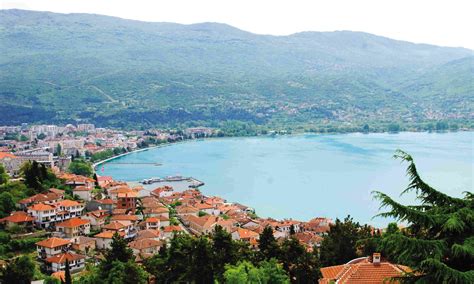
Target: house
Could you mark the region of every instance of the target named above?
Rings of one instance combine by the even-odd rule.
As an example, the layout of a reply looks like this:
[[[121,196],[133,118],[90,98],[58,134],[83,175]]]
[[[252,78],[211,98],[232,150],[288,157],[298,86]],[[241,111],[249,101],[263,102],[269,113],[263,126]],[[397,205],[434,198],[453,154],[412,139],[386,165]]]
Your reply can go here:
[[[158,253],[160,248],[163,242],[152,239],[144,238],[143,239],[139,239],[131,242],[127,245],[133,250],[134,255],[146,253],[153,254],[154,254]]]
[[[244,241],[250,243],[252,239],[253,240],[258,240],[259,238],[259,234],[250,230],[242,228],[238,228],[232,232],[231,235],[233,240],[239,240]]]
[[[56,224],[56,231],[61,233],[62,236],[66,238],[72,238],[90,233],[90,221],[78,218],[72,218],[65,221]]]
[[[108,185],[114,181],[112,177],[110,176],[97,176],[97,180],[98,184],[100,187],[104,187]]]
[[[410,268],[400,265],[393,264],[382,260],[380,253],[374,253],[372,257],[361,258],[355,259],[345,264],[327,267],[324,267],[320,269],[322,276],[319,280],[319,284],[339,283],[343,284],[348,283],[360,284],[371,283],[390,283],[390,279],[394,277],[399,277],[407,273],[411,272]]]
[[[95,180],[91,178],[79,175],[78,175],[66,173],[58,176],[60,178],[65,180],[65,184],[68,185],[72,187],[83,186],[90,188],[94,188],[95,182]]]
[[[212,215],[216,215],[216,216],[220,214],[220,212],[218,209],[214,209],[214,208],[211,204],[205,203],[198,203],[194,205],[198,210],[206,213],[207,214]]]
[[[122,209],[126,209],[130,210],[134,212],[136,208],[138,196],[138,192],[133,191],[129,191],[131,192],[119,193],[117,195],[117,208]]]
[[[53,237],[45,240],[40,241],[36,243],[38,258],[43,259],[44,259],[60,254],[69,250],[71,244],[70,240],[68,240],[60,238]]]
[[[191,232],[197,235],[212,233],[213,229],[217,222],[220,218],[215,216],[209,215],[198,217],[191,215],[187,216],[186,217],[185,222],[187,223]]]
[[[165,207],[161,206],[162,207],[146,208],[142,212],[146,215],[153,217],[158,217],[162,216],[168,218],[169,218],[169,209]]]
[[[290,233],[292,226],[294,231],[295,232],[297,233],[301,231],[300,228],[300,226],[301,222],[293,220],[283,220],[276,223],[275,230],[285,233],[287,235]]]
[[[181,216],[191,215],[198,216],[199,209],[193,206],[188,206],[184,205],[186,206],[180,206],[176,208],[176,213],[177,211],[178,216],[183,217]]]
[[[89,201],[92,199],[92,188],[83,186],[78,186],[73,189],[73,194],[79,196],[82,200]]]
[[[14,155],[10,153],[2,152],[0,152],[0,164],[4,164],[3,165],[5,169],[10,175],[17,175],[23,162],[23,160]]]
[[[84,208],[85,207],[83,203],[80,203],[76,201],[70,200],[63,200],[61,201],[56,203],[55,205],[62,211],[67,211],[68,213],[68,217],[67,215],[66,219],[76,217],[80,217]]]
[[[163,186],[165,187],[160,187],[150,192],[151,195],[156,197],[159,198],[168,197],[172,195],[173,193],[173,188],[169,186]]]
[[[82,236],[78,236],[80,237],[76,237],[70,242],[72,243],[71,248],[76,251],[87,254],[90,251],[94,250],[96,247],[96,240],[97,239],[88,237]]]
[[[137,233],[137,231],[134,226],[134,225],[135,224],[130,221],[126,220],[123,220],[119,221],[113,221],[108,224],[104,225],[103,228],[104,231],[110,231],[114,232],[123,233],[123,237],[127,239],[129,239],[135,237]]]
[[[115,201],[114,201],[111,199],[103,199],[99,200],[92,200],[88,202],[87,201],[86,208],[89,211],[101,210],[105,210],[110,214],[111,214],[115,207]]]
[[[22,211],[16,211],[9,214],[11,215],[1,219],[0,218],[0,223],[4,224],[6,228],[10,228],[13,226],[19,226],[29,230],[33,229],[35,218]]]
[[[138,231],[136,239],[146,239],[144,238],[159,240],[161,239],[161,234],[159,230],[149,229],[145,229],[147,230],[142,230]]]
[[[92,230],[93,229],[101,229],[102,227],[105,223],[106,219],[109,215],[107,211],[105,210],[94,210],[96,211],[89,212],[82,216],[82,219],[88,220],[90,222]]]
[[[159,229],[160,227],[160,220],[158,218],[154,217],[148,217],[144,222],[144,228],[147,229]]]
[[[85,268],[85,256],[68,252],[62,253],[45,259],[46,267],[48,271],[52,272],[56,272],[60,271],[65,270],[65,266],[66,260],[68,260],[70,269],[72,273],[80,271]]]
[[[18,207],[23,210],[30,206],[34,204],[41,203],[52,205],[62,200],[64,195],[59,194],[54,192],[49,192],[42,194],[42,193],[34,195],[30,197],[18,201]]]
[[[113,240],[112,238],[116,232],[112,231],[104,231],[94,236],[96,240],[96,248],[99,249],[109,249],[111,248],[111,244]],[[118,232],[118,233],[122,238],[125,234],[125,232]]]
[[[316,246],[319,247],[321,243],[323,238],[317,234],[313,233],[315,232],[305,231],[307,232],[303,232],[295,233],[294,237],[302,244],[309,249],[312,250],[312,248]]]
[[[174,234],[179,232],[183,232],[183,228],[180,226],[175,225],[173,226],[169,226],[163,227],[162,232],[163,230],[163,238],[166,239],[172,238]]]
[[[28,207],[28,214],[34,217],[35,219],[35,225],[40,228],[47,228],[52,226],[58,219],[63,217],[57,215],[58,210],[56,206],[43,203],[38,203]]]

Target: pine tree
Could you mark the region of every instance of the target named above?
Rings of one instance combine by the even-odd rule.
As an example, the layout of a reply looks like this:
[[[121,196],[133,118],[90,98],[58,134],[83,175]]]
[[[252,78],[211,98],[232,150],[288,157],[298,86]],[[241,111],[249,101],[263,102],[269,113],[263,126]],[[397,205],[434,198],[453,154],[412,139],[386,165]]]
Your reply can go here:
[[[213,258],[214,264],[215,275],[222,283],[223,279],[223,274],[225,270],[225,265],[230,264],[235,264],[237,261],[237,257],[236,246],[235,246],[230,233],[226,232],[221,226],[217,225],[214,230],[212,237],[212,249],[214,256]]]
[[[474,193],[466,192],[463,198],[452,197],[436,190],[423,181],[418,172],[412,157],[399,149],[394,156],[408,163],[407,171],[410,181],[408,186],[401,194],[414,191],[422,204],[408,206],[398,203],[382,192],[374,192],[375,197],[381,201],[381,207],[389,207],[390,211],[378,214],[383,217],[392,217],[409,224],[402,234],[395,233],[383,238],[381,246],[383,250],[388,252],[393,260],[401,264],[408,265],[415,271],[403,280],[420,283],[474,283]]]
[[[276,240],[273,234],[273,230],[270,226],[266,226],[262,232],[259,237],[259,249],[260,259],[263,260],[268,260],[272,258],[278,258],[280,255],[280,249]]]
[[[66,258],[65,269],[65,279],[64,283],[67,284],[72,284],[72,280],[71,277],[69,261]]]

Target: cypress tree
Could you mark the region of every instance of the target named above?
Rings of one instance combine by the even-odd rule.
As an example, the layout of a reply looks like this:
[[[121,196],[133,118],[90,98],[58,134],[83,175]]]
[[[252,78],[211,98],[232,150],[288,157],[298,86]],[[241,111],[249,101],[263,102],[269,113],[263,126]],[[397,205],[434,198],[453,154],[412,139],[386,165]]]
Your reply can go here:
[[[399,263],[409,266],[415,271],[403,279],[411,282],[426,283],[474,283],[474,193],[465,191],[463,198],[452,197],[433,188],[422,180],[418,172],[412,157],[399,149],[393,156],[408,163],[407,172],[410,181],[408,186],[401,194],[414,191],[421,204],[413,205],[404,205],[397,202],[382,192],[374,192],[374,196],[381,201],[381,207],[387,207],[391,210],[377,215],[384,217],[393,217],[401,221],[408,223],[408,227],[401,233],[392,234],[382,239],[381,248],[390,254],[390,258]]]
[[[70,271],[70,267],[69,262],[66,258],[65,269],[65,279],[64,283],[67,284],[72,284],[72,280]]]

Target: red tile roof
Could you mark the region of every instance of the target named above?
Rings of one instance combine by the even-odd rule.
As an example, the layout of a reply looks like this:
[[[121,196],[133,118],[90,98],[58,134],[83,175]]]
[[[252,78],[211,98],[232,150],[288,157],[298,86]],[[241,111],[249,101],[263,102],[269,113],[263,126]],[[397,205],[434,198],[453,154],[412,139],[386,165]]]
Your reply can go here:
[[[27,208],[34,211],[45,211],[54,210],[55,208],[55,206],[52,206],[47,204],[41,203],[37,203],[39,204],[35,204],[32,206]]]
[[[53,237],[51,238],[37,242],[36,245],[49,248],[53,248],[69,244],[71,242],[68,240],[63,239],[59,238]]]
[[[69,219],[60,223],[56,224],[56,227],[65,227],[70,228],[79,227],[77,226],[85,225],[90,223],[90,221],[78,218],[72,218],[70,219]]]
[[[18,211],[16,212],[12,212],[11,215],[6,217],[2,219],[0,219],[0,222],[22,223],[27,222],[31,222],[35,220],[35,218],[22,211]]]
[[[9,158],[13,159],[18,157],[16,157],[16,156],[10,153],[2,152],[0,152],[0,159]]]
[[[62,263],[66,262],[66,258],[69,262],[76,260],[83,259],[86,257],[78,254],[75,254],[68,252],[65,253],[59,254],[48,258],[47,257],[46,262],[54,263],[58,263],[62,264]]]

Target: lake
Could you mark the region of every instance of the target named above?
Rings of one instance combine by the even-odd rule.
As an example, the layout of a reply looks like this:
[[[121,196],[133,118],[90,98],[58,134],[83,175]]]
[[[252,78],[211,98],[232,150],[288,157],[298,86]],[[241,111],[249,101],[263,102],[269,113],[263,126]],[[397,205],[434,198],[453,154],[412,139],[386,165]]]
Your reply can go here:
[[[414,195],[398,196],[409,182],[405,174],[406,164],[392,158],[395,149],[402,149],[412,155],[424,180],[434,187],[450,195],[461,196],[462,191],[473,191],[474,161],[473,132],[456,132],[452,133],[344,134],[309,134],[269,137],[231,138],[196,140],[130,154],[104,164],[104,170],[99,174],[113,176],[116,180],[135,181],[153,177],[163,177],[173,175],[192,176],[206,183],[200,190],[207,195],[217,195],[233,202],[238,202],[255,208],[258,215],[263,217],[288,218],[307,220],[317,216],[342,218],[349,214],[357,221],[380,226],[385,225],[389,220],[372,217],[378,213],[379,202],[372,199],[371,191],[379,190],[403,202],[414,202]],[[129,163],[161,163],[161,166],[147,165],[114,164],[114,162]]]

